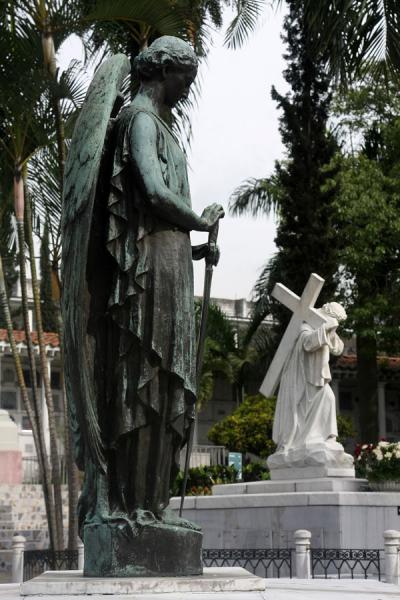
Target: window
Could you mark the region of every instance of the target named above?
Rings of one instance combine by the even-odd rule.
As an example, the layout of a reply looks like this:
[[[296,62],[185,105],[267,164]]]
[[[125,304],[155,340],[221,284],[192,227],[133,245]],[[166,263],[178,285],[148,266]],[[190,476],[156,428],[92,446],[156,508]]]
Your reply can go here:
[[[56,393],[53,392],[52,396],[53,398],[54,410],[56,413],[60,413],[63,412],[63,408],[60,394]]]
[[[11,410],[16,410],[17,408],[17,399],[16,392],[14,391],[9,391],[3,390],[1,391],[0,400],[0,405],[2,409]]]
[[[14,369],[8,367],[3,369],[2,378],[2,382],[5,383],[14,383],[15,381]]]
[[[24,430],[30,430],[32,429],[30,421],[28,416],[24,415],[22,417],[22,423],[21,423],[23,431]]]
[[[353,392],[349,391],[340,390],[339,393],[339,402],[340,410],[352,410],[353,408],[352,393]]]
[[[60,372],[58,371],[52,371],[51,374],[51,388],[59,390],[61,387],[61,381]]]
[[[27,388],[31,388],[32,386],[31,381],[31,377],[30,370],[28,369],[24,369],[23,371],[25,382]],[[37,378],[37,384],[40,388],[41,382],[41,377],[39,372],[38,371],[36,372]]]

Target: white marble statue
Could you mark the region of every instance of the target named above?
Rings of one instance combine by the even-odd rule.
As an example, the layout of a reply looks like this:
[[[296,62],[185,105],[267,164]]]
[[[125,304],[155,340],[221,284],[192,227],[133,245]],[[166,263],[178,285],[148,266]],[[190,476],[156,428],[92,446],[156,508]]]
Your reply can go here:
[[[261,389],[265,395],[271,395],[274,387],[280,380],[273,430],[273,439],[277,445],[277,451],[267,459],[270,469],[321,467],[343,470],[353,469],[353,458],[345,453],[342,445],[336,441],[337,435],[336,403],[334,394],[330,386],[331,376],[329,365],[329,355],[341,355],[343,348],[343,343],[336,332],[339,322],[346,318],[345,310],[340,304],[333,302],[326,304],[319,310],[312,307],[323,283],[322,279],[312,274],[302,298],[298,298],[289,290],[281,285],[274,295],[293,310],[294,314],[277,353],[279,360],[274,359]],[[304,302],[313,280],[315,286],[312,302]],[[304,312],[306,306],[309,318]]]

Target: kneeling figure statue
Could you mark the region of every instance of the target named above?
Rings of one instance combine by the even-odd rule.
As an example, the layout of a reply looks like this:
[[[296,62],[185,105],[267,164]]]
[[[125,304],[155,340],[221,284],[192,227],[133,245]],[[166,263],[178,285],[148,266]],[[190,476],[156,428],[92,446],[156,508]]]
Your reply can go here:
[[[353,458],[344,452],[343,446],[336,439],[338,435],[335,396],[330,385],[331,375],[329,364],[329,355],[339,356],[343,351],[344,344],[336,332],[339,322],[346,320],[346,312],[340,304],[333,302],[324,305],[319,311],[325,322],[319,327],[315,329],[305,322],[300,325],[297,339],[285,362],[281,376],[273,427],[273,439],[277,445],[277,451],[267,459],[273,475],[275,469],[318,467],[323,467],[329,474],[329,468],[351,470],[353,466]]]

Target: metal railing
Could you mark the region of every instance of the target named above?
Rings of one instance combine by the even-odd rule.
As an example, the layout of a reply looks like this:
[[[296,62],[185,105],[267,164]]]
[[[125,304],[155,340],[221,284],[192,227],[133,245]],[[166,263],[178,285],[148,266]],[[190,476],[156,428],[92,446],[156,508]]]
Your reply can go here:
[[[40,475],[39,470],[38,460],[36,456],[31,456],[22,458],[23,470],[23,483],[37,484],[41,484],[41,479]],[[67,481],[67,469],[65,456],[60,456],[60,469],[61,483],[66,485]]]
[[[24,556],[23,579],[25,581],[33,578],[48,570],[73,570],[78,569],[78,550],[71,550],[52,551],[48,549],[46,550],[24,550]]]
[[[238,566],[246,569],[254,574],[264,578],[268,578],[292,577],[292,549],[203,549],[203,560],[204,566],[209,567]]]
[[[313,578],[352,578],[372,578],[381,580],[381,551],[376,549],[311,549],[311,572]]]
[[[266,578],[293,577],[293,570],[299,579],[317,578],[369,578],[382,579],[387,583],[400,584],[400,531],[388,530],[384,532],[384,550],[368,549],[310,549],[311,532],[305,530],[295,530],[295,549],[203,549],[203,564],[207,567],[240,566],[261,577]],[[26,541],[23,536],[15,535],[12,541],[11,553],[12,569],[12,582],[20,582],[40,574],[46,570],[60,570],[83,569],[84,559],[84,545],[78,540],[78,551],[24,550]]]
[[[190,461],[190,467],[192,468],[206,466],[227,465],[229,452],[224,446],[204,445],[193,445]],[[181,470],[184,467],[186,454],[186,445],[181,452],[180,460]]]

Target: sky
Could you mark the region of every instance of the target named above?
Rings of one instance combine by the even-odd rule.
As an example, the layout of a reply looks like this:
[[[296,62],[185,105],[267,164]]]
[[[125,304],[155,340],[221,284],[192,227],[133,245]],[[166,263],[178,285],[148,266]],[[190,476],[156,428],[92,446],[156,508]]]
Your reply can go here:
[[[223,205],[227,213],[229,198],[234,189],[249,177],[266,177],[272,173],[275,160],[282,158],[283,150],[278,129],[279,113],[269,94],[273,84],[279,92],[286,92],[287,86],[282,75],[285,65],[282,56],[284,49],[281,37],[283,13],[267,7],[257,28],[240,50],[230,50],[223,46],[224,28],[213,35],[213,44],[208,55],[206,64],[202,64],[198,75],[201,80],[201,94],[192,114],[193,135],[188,157],[193,209],[200,214],[207,205],[217,202]],[[250,298],[252,288],[262,267],[275,251],[274,239],[275,229],[273,217],[232,217],[227,214],[220,224],[218,244],[221,252],[220,264],[214,269],[211,293],[213,297],[234,298]],[[61,69],[65,68],[73,57],[82,60],[82,49],[77,39],[70,38],[60,50],[58,63]],[[194,262],[196,296],[202,294],[204,275],[204,261]],[[192,243],[197,244],[208,240],[205,233],[192,233]],[[229,23],[229,12],[224,22]]]

